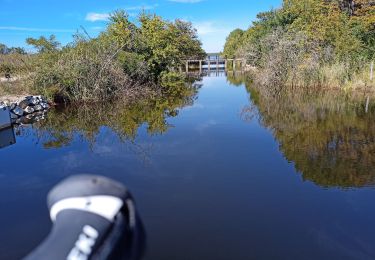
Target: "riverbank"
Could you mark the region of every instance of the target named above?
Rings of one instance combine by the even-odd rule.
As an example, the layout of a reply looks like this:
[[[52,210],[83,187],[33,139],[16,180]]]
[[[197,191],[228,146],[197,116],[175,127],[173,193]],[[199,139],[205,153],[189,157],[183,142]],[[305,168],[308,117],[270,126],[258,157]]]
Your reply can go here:
[[[1,95],[0,98],[0,104],[1,102],[6,103],[10,103],[8,104],[15,103],[19,103],[25,96],[29,96],[31,95],[27,95],[21,94],[23,95]]]
[[[3,77],[0,81],[0,101],[4,102],[15,103],[20,101],[26,96],[37,95],[40,93],[37,93],[30,88],[30,84],[27,84],[23,77],[19,76],[14,76],[9,80],[8,80]]]
[[[5,114],[9,113],[9,117],[11,125],[18,125],[31,124],[35,122],[39,121],[45,118],[47,112],[50,106],[45,98],[41,96],[27,96],[20,99],[17,96],[17,101],[11,101],[7,100],[4,102],[0,102],[0,109],[5,109]]]
[[[37,50],[36,54],[6,54],[0,55],[1,60],[5,60],[0,65],[0,74],[14,76],[20,71],[28,75],[26,83],[28,90],[44,96],[50,99],[65,102],[102,102],[108,100],[149,95],[162,92],[163,94],[174,93],[185,90],[180,85],[185,85],[183,75],[176,72],[178,67],[186,57],[204,57],[205,53],[196,31],[191,23],[180,20],[168,21],[154,14],[142,13],[138,16],[138,22],[129,21],[129,15],[122,9],[110,14],[106,28],[95,38],[89,37],[85,32],[77,32],[72,43],[62,46],[53,34],[49,37],[27,38],[26,42]],[[16,90],[25,91],[21,88],[12,88],[11,81],[20,85],[18,80],[5,80],[0,82],[4,86],[2,91],[6,94],[18,94]]]
[[[373,80],[375,53],[374,43],[375,39],[375,6],[362,1],[350,4],[339,1],[310,0],[304,1],[292,0],[283,2],[282,7],[258,14],[257,18],[247,30],[237,29],[231,32],[227,39],[223,54],[227,58],[245,58],[248,64],[257,68],[257,72],[254,77],[258,84],[274,89],[274,93],[285,87],[332,88],[340,88],[344,90],[353,89],[375,88]]]

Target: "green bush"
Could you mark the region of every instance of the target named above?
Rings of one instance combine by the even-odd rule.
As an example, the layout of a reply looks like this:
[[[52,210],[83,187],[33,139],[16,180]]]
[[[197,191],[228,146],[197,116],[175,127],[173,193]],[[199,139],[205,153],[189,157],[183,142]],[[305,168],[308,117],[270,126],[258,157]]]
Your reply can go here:
[[[201,43],[198,39],[196,31],[190,23],[177,20],[173,22],[165,21],[159,16],[142,13],[139,17],[139,24],[130,22],[126,13],[120,10],[113,13],[106,29],[98,37],[93,39],[77,34],[73,43],[61,48],[54,36],[36,39],[30,38],[26,41],[40,51],[34,65],[36,71],[33,75],[33,87],[45,95],[56,95],[72,101],[95,101],[114,98],[129,95],[133,96],[148,89],[160,90],[159,81],[164,91],[166,87],[171,94],[182,90],[180,82],[176,83],[173,75],[181,79],[181,76],[173,73],[182,63],[183,59],[190,57],[203,57],[205,54],[201,47]],[[167,78],[173,81],[169,84],[165,83]]]
[[[224,52],[233,53],[238,57],[245,57],[248,64],[257,67],[260,72],[255,76],[261,84],[279,89],[284,85],[297,86],[326,86],[331,83],[335,87],[347,85],[360,85],[366,80],[358,75],[364,75],[363,71],[374,58],[375,52],[374,44],[375,40],[374,26],[375,22],[375,7],[362,0],[357,1],[354,8],[345,1],[315,0],[284,0],[282,8],[258,14],[258,18],[248,30],[244,32],[236,30],[229,35]],[[335,70],[336,80],[325,73],[330,70]],[[235,52],[233,49],[233,43],[237,43]]]
[[[133,84],[129,77],[125,74],[121,64],[112,58],[115,49],[108,46],[103,46],[98,40],[88,40],[86,41],[80,40],[58,52],[40,54],[36,73],[33,76],[33,85],[41,94],[59,96],[72,101],[92,101],[106,99],[122,94],[130,90]]]

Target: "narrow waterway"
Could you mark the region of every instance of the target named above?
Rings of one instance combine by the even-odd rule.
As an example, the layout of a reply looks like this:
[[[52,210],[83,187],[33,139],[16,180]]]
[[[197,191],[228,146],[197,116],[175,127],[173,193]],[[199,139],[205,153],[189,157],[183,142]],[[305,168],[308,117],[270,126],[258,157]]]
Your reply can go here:
[[[318,106],[310,100],[293,98],[293,102],[284,98],[273,104],[271,99],[266,99],[237,79],[220,74],[203,77],[200,89],[186,100],[169,100],[167,106],[159,103],[150,107],[143,105],[122,111],[117,107],[98,114],[81,111],[56,111],[44,122],[17,130],[15,144],[0,150],[0,231],[0,259],[17,259],[28,253],[48,234],[51,224],[46,204],[47,192],[64,177],[81,173],[100,174],[123,182],[133,192],[147,233],[147,249],[145,259],[354,259],[375,259],[374,235],[375,231],[375,145],[374,110],[364,114],[360,104],[343,105],[338,98],[331,102],[321,97]]]

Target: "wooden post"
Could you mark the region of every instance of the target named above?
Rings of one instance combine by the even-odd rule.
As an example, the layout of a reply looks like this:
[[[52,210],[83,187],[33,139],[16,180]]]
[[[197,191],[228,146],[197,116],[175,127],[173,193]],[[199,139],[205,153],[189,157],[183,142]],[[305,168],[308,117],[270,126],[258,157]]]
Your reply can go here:
[[[202,60],[199,60],[199,72],[202,73]]]
[[[233,71],[237,70],[236,69],[236,59],[233,59]]]
[[[227,60],[225,58],[224,65],[226,71],[227,69]]]
[[[366,101],[365,112],[366,113],[368,113],[369,101],[369,96],[368,96]]]
[[[186,73],[190,72],[189,71],[189,61],[186,61]]]
[[[374,65],[374,61],[372,61],[370,67],[370,81],[373,81],[373,75]]]
[[[216,69],[219,70],[219,59],[217,57],[216,64]]]

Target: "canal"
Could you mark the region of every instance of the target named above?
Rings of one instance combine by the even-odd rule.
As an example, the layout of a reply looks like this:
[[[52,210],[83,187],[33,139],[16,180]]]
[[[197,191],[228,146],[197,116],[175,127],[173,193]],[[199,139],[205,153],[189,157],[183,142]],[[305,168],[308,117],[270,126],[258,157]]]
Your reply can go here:
[[[363,110],[363,105],[345,97],[319,96],[315,99],[297,96],[269,97],[253,89],[251,83],[245,84],[240,76],[217,73],[202,78],[188,98],[163,101],[124,108],[120,106],[69,109],[51,112],[46,120],[31,126],[16,129],[16,144],[0,149],[0,209],[0,259],[18,259],[27,254],[48,234],[51,224],[46,204],[47,192],[58,182],[68,176],[83,173],[100,174],[123,182],[133,193],[147,232],[147,249],[143,259],[375,259],[374,235],[375,231],[375,130],[374,126],[375,112],[373,108],[366,114]]]

